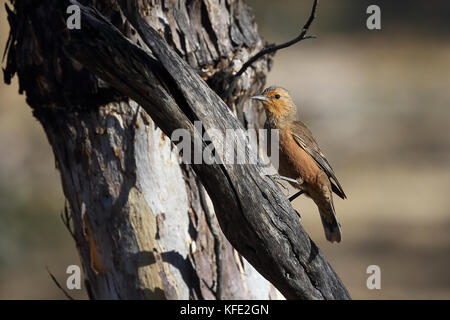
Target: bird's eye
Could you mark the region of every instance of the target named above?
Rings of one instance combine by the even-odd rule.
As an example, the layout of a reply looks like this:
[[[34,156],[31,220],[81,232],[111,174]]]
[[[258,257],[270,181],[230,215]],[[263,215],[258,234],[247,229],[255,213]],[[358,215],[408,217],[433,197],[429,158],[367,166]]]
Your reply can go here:
[[[280,99],[281,96],[278,94],[276,94],[275,97],[276,99]]]

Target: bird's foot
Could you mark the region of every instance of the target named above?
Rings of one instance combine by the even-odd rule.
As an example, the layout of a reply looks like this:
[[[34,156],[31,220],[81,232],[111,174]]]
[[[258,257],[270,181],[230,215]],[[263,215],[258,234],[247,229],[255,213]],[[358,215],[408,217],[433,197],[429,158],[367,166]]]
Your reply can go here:
[[[301,190],[299,191],[295,194],[289,198],[290,203],[291,202],[304,193],[304,192],[305,191]]]
[[[291,183],[298,186],[299,187],[303,184],[303,180],[302,178],[296,179],[289,178],[284,176],[281,176],[277,174],[273,174],[275,175],[265,175],[268,177],[274,180],[283,180]]]

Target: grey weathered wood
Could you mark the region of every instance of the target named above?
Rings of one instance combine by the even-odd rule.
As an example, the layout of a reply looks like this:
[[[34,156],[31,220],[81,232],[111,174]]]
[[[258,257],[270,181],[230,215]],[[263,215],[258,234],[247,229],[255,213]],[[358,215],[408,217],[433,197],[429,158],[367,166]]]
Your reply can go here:
[[[260,272],[288,298],[349,298],[347,291],[315,245],[306,234],[289,202],[273,182],[261,176],[264,172],[256,165],[192,165],[204,184],[213,202],[219,222],[225,234],[234,247]],[[175,128],[184,128],[190,131],[193,136],[197,134],[192,125],[192,120],[200,119],[207,130],[214,128],[220,130],[224,135],[226,129],[242,129],[240,123],[234,118],[225,104],[202,80],[166,43],[155,30],[148,26],[139,15],[134,15],[125,9],[125,13],[158,60],[153,59],[140,49],[119,40],[120,35],[108,27],[108,22],[87,8],[84,12],[85,17],[93,17],[87,23],[91,29],[85,32],[71,33],[69,43],[71,56],[114,86],[140,103],[169,136]],[[105,57],[96,60],[90,55],[94,52],[101,55],[101,48],[98,44],[108,45],[108,51],[113,52],[120,48],[127,47],[127,55],[115,54],[115,61],[106,61]],[[157,84],[149,72],[154,72],[162,82],[159,88],[149,88],[147,84]],[[245,137],[236,131],[236,140],[245,145]],[[86,45],[88,50],[76,50]],[[95,40],[88,36],[95,32]],[[159,108],[155,110],[155,99]],[[160,62],[163,66],[153,67]],[[171,123],[167,123],[167,118],[171,118]],[[104,63],[96,63],[100,59]],[[224,160],[224,154],[219,155]],[[132,89],[128,83],[133,84]]]
[[[303,229],[296,214],[285,197],[273,182],[263,177],[262,168],[257,165],[191,165],[203,183],[211,199],[222,230],[234,247],[264,276],[288,298],[317,299],[348,299],[349,295],[342,283]],[[185,61],[169,47],[159,34],[134,12],[124,6],[124,12],[152,52],[145,51],[126,39],[109,21],[93,10],[83,7],[83,26],[81,30],[69,31],[65,30],[59,34],[66,54],[123,94],[139,103],[168,137],[177,127],[186,129],[193,135],[198,135],[191,122],[196,119],[201,120],[206,129],[215,128],[223,131],[228,128],[242,128],[227,106]],[[44,124],[51,127],[53,121],[58,122],[62,132],[69,121],[59,114],[55,119],[42,112],[38,117]],[[103,276],[110,277],[110,283],[123,282],[122,277],[129,274],[111,274],[109,269]],[[61,9],[68,1],[61,1],[54,5],[56,18],[63,16]],[[130,256],[126,249],[135,246],[125,243],[117,255]],[[115,166],[122,167],[122,173],[129,172],[126,159]],[[54,148],[58,150],[54,145],[73,138],[69,133],[65,140],[51,141]],[[86,170],[72,174],[72,178],[82,177]],[[245,137],[236,132],[236,139],[244,143]],[[128,196],[133,193],[125,189],[117,194]],[[107,235],[115,234],[110,230],[100,230]],[[127,292],[116,291],[127,297],[133,296]],[[72,159],[60,159],[62,163],[70,163]],[[170,286],[163,285],[165,292],[170,291]],[[157,266],[160,260],[157,253],[155,259]],[[100,243],[108,243],[108,239],[100,239]],[[54,153],[64,155],[64,149]],[[96,261],[85,256],[84,261]],[[117,205],[122,211],[123,201]],[[134,118],[130,118],[128,123],[133,124]],[[92,150],[102,150],[100,145]],[[80,125],[73,118],[73,125]],[[70,172],[61,176],[71,177]],[[101,237],[97,232],[90,235]],[[223,48],[215,46],[220,53]],[[134,211],[137,215],[143,208]],[[212,83],[220,86],[220,81]],[[83,209],[78,208],[79,212],[83,213]],[[131,219],[123,219],[128,223]],[[96,159],[102,158],[97,154]],[[78,223],[83,226],[83,221]]]
[[[137,298],[190,299],[264,299],[277,297],[275,290],[246,260],[239,257],[221,232],[214,215],[212,221],[206,220],[206,212],[213,210],[209,198],[200,199],[200,182],[191,167],[178,164],[179,159],[170,141],[155,124],[142,107],[68,59],[64,53],[61,32],[65,32],[64,13],[68,4],[57,0],[36,2],[13,1],[15,12],[8,13],[11,30],[5,79],[9,83],[11,75],[18,74],[21,92],[26,92],[28,102],[37,118],[43,126],[53,150],[65,193],[71,209],[73,233],[83,266],[86,283],[91,299]],[[203,77],[220,86],[222,82],[217,73],[233,68],[230,62],[236,51],[241,51],[249,55],[263,44],[258,36],[248,41],[249,47],[229,42],[230,46],[226,50],[228,56],[220,56],[212,51],[215,37],[204,25],[215,25],[215,16],[203,9],[203,1],[143,1],[134,9],[141,13]],[[141,44],[139,37],[120,12],[115,1],[84,1],[94,5],[127,37],[134,43]],[[260,71],[258,77],[252,70],[242,78],[244,83],[253,85],[263,76],[267,61],[262,61],[255,69]],[[231,12],[239,1],[227,1],[230,5],[230,24],[234,26],[239,15]],[[232,101],[236,109],[242,109],[238,98]],[[221,274],[216,266],[218,259],[222,261]],[[254,21],[249,21],[248,29],[255,30]],[[211,229],[219,230],[219,238],[213,236]],[[186,39],[177,42],[176,37]]]

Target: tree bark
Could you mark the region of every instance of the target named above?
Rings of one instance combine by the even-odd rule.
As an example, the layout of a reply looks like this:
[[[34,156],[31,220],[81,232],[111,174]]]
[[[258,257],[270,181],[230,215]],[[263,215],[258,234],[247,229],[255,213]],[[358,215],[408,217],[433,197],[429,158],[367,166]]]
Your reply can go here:
[[[212,205],[199,180],[189,166],[179,164],[179,157],[170,141],[138,104],[112,89],[101,80],[67,58],[56,33],[57,10],[66,11],[57,1],[13,1],[14,12],[10,11],[11,40],[5,78],[7,82],[16,71],[19,75],[20,91],[24,91],[36,117],[42,124],[54,152],[57,166],[60,172],[64,193],[70,205],[74,236],[83,266],[86,285],[92,299],[189,299],[263,299],[280,297],[279,293],[244,259],[234,250],[219,228]],[[250,11],[242,1],[161,1],[141,1],[133,10],[140,13],[204,79],[217,88],[223,85],[224,75],[236,70],[254,52],[261,48],[262,44]],[[96,8],[120,29],[123,34],[137,44],[142,46],[142,41],[124,17],[115,1],[83,1]],[[237,90],[249,94],[256,92],[264,82],[268,62],[264,59],[250,72],[244,76]],[[260,113],[254,104],[246,103],[247,125],[257,127]],[[242,93],[231,102],[233,109],[243,117],[244,99]]]
[[[9,15],[12,32],[5,79],[18,72],[21,90],[26,91],[28,102],[44,128],[54,151],[65,194],[71,206],[75,240],[80,253],[91,298],[207,298],[269,298],[276,293],[265,279],[237,254],[219,230],[212,206],[197,177],[201,179],[211,197],[221,228],[236,249],[243,255],[288,298],[349,298],[348,294],[339,279],[301,227],[295,213],[275,185],[261,178],[259,169],[254,166],[181,166],[169,140],[162,132],[169,134],[176,128],[186,128],[195,136],[191,121],[197,118],[208,128],[243,128],[227,115],[220,99],[192,72],[192,68],[217,92],[223,92],[231,76],[262,44],[251,16],[242,1],[120,1],[120,8],[107,1],[83,2],[94,5],[107,19],[93,11],[83,7],[83,30],[68,33],[61,18],[68,1],[47,1],[31,8],[29,3],[14,2],[16,12]],[[227,103],[246,127],[259,127],[261,112],[247,98],[262,88],[268,61],[261,60],[245,73],[233,92],[233,100]],[[140,45],[144,51],[121,39],[123,35]]]

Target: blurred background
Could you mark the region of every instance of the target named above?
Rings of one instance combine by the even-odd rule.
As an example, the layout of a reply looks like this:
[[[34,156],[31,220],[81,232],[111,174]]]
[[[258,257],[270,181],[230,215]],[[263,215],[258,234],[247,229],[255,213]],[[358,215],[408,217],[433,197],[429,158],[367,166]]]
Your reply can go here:
[[[293,203],[302,215],[304,225],[342,279],[354,299],[450,299],[450,103],[450,3],[442,1],[378,1],[324,0],[319,3],[318,15],[310,31],[319,39],[307,40],[277,53],[267,83],[282,86],[290,90],[301,110],[299,115],[308,124],[334,168],[348,196],[348,200],[335,199],[335,205],[343,230],[343,243],[331,245],[325,241],[317,209],[311,200],[301,197]],[[0,299],[31,299],[64,298],[47,273],[47,267],[64,285],[67,265],[80,263],[73,241],[59,217],[65,204],[52,153],[41,126],[32,116],[23,96],[18,95],[17,77],[12,86],[0,83]],[[308,16],[312,1],[286,0],[275,1],[247,0],[254,11],[261,35],[270,43],[280,43],[296,37]],[[368,30],[366,26],[366,9],[372,3],[381,7],[381,30]],[[368,265],[378,265],[381,269],[381,290],[369,290],[366,285]],[[4,9],[4,1],[0,0],[0,46],[3,53],[9,30]],[[86,298],[85,292],[70,292],[76,298]]]

